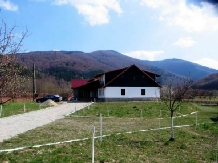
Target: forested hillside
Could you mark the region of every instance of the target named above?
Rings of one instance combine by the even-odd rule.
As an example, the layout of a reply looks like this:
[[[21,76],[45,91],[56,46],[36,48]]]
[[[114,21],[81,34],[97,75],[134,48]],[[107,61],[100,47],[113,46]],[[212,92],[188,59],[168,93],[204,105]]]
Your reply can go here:
[[[197,89],[212,90],[218,90],[218,73],[213,73],[215,74],[212,74],[204,78],[203,78],[195,83],[193,87],[193,88]]]
[[[193,88],[198,89],[207,89],[216,90],[218,86],[218,74],[213,74],[209,76],[206,74],[210,74],[216,70],[211,69],[195,64],[185,61],[178,60],[174,64],[173,59],[168,61],[158,62],[159,63],[166,63],[165,67],[169,70],[171,64],[171,68],[175,70],[172,72],[150,65],[148,61],[140,60],[132,58],[111,50],[105,51],[97,51],[90,53],[86,53],[79,51],[40,51],[25,53],[20,53],[17,55],[19,63],[23,65],[26,65],[29,69],[28,73],[30,74],[32,70],[33,63],[35,63],[36,69],[36,85],[37,93],[42,95],[48,93],[67,93],[69,96],[71,92],[71,79],[76,78],[84,78],[89,79],[93,77],[99,73],[129,66],[134,64],[138,67],[142,69],[154,72],[162,76],[159,82],[163,85],[173,78],[179,80],[188,76],[184,74],[189,70],[194,74],[195,74],[199,77],[202,76],[202,80],[195,82]],[[33,91],[32,90],[32,86],[31,82],[27,84],[29,92]],[[203,78],[207,76],[207,78]]]
[[[162,77],[160,80],[161,84],[165,83],[173,77],[180,79],[189,75],[196,81],[200,78],[203,78],[217,71],[197,64],[182,60],[176,59],[170,59],[162,61],[153,61],[153,62],[136,59],[126,56],[118,52],[110,50],[104,51],[95,51],[90,53],[86,53],[79,51],[40,51],[25,53],[18,53],[18,59],[21,64],[26,65],[31,69],[34,62],[35,63],[38,74],[42,73],[49,77],[49,76],[54,77],[58,80],[69,82],[74,78],[84,78],[89,79],[99,73],[129,66],[133,64],[137,65],[139,68],[150,71],[154,72],[161,75]],[[207,88],[211,87],[211,89],[217,86],[216,84],[217,78],[213,79],[214,75],[210,75],[208,81],[206,77],[206,79],[202,79],[200,84],[196,84],[196,88]],[[39,74],[38,79],[42,78]]]
[[[103,72],[125,67],[129,66],[133,64],[137,65],[139,68],[157,73],[162,76],[162,81],[165,81],[169,77],[182,77],[181,75],[175,74],[156,67],[148,65],[144,61],[132,58],[121,54],[115,51],[97,51],[90,53],[85,53],[77,51],[40,51],[38,52],[22,53],[18,54],[18,59],[21,64],[26,65],[30,68],[35,63],[37,71],[56,77],[58,79],[64,79],[65,81],[69,81],[73,78],[91,78],[97,74]]]

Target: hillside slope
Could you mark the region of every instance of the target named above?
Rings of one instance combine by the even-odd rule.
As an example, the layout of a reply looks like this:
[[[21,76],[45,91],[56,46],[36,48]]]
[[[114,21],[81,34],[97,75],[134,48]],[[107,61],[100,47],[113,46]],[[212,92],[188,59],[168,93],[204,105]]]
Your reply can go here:
[[[179,59],[165,59],[167,60],[157,61],[146,61],[146,63],[157,67],[168,71],[174,73],[179,74],[185,76],[189,76],[195,80],[198,80],[211,74],[214,73],[218,72],[218,70],[213,69],[203,66],[202,66],[198,64],[183,60]]]
[[[176,59],[172,59],[168,60],[151,62],[132,58],[115,51],[111,50],[101,50],[89,53],[85,53],[80,51],[39,51],[26,53],[22,53],[18,54],[18,59],[21,64],[26,65],[30,68],[32,67],[33,63],[35,63],[37,71],[54,76],[58,79],[63,79],[66,81],[71,81],[72,78],[91,78],[97,74],[103,72],[126,67],[134,64],[138,67],[142,69],[154,72],[161,75],[162,77],[159,82],[163,84],[166,83],[169,78],[174,77],[180,78],[187,77],[187,75],[190,71],[192,77],[197,80],[217,71],[217,70],[207,68],[190,62]]]
[[[36,52],[22,53],[18,54],[18,59],[21,64],[27,65],[30,69],[34,62],[36,66],[36,70],[50,75],[54,76],[59,79],[63,79],[69,82],[73,78],[90,78],[94,76],[99,73],[112,70],[126,67],[134,64],[138,66],[139,68],[154,72],[162,75],[162,81],[165,81],[169,77],[175,77],[173,76],[182,77],[181,76],[150,65],[141,60],[136,59],[126,56],[115,51],[107,50],[109,51],[95,51],[91,53],[87,53],[75,51],[42,51]]]
[[[194,82],[193,88],[197,89],[212,90],[218,90],[218,73],[214,73],[214,74],[209,75],[206,77],[201,79],[195,83]]]

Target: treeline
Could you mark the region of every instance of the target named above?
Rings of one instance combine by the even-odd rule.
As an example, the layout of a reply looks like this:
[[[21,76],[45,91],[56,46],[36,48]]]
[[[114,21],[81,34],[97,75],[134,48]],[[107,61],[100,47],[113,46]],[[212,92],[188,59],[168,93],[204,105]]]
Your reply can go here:
[[[65,67],[51,67],[47,69],[42,71],[42,72],[46,74],[54,77],[58,80],[64,80],[68,82],[69,82],[73,79],[83,78],[84,79],[90,79],[94,77],[96,75],[103,72],[103,70],[92,70],[80,71],[76,70],[68,69]]]

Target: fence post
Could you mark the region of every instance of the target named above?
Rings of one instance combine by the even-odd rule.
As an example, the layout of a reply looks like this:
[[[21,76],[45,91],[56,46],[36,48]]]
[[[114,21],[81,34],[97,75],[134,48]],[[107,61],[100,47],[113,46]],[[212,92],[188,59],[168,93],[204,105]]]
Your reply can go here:
[[[196,113],[196,127],[198,122],[197,121],[197,110]]]
[[[23,106],[24,112],[25,114],[26,111],[26,107],[24,102],[24,108]]]
[[[94,146],[95,132],[95,126],[93,126],[92,131],[92,163],[94,163]]]
[[[0,118],[2,115],[2,105],[0,105]]]
[[[107,115],[109,118],[109,108],[107,106]]]
[[[217,139],[217,144],[216,157],[216,163],[218,163],[218,137]]]
[[[143,110],[141,108],[140,118],[143,118]]]
[[[84,114],[84,112],[86,108],[87,107],[84,107],[82,108],[83,112]]]
[[[159,125],[159,130],[161,126],[160,122],[161,124],[160,120],[161,121],[162,114],[162,110],[160,108],[160,112]]]
[[[100,142],[102,142],[102,114],[100,112]]]

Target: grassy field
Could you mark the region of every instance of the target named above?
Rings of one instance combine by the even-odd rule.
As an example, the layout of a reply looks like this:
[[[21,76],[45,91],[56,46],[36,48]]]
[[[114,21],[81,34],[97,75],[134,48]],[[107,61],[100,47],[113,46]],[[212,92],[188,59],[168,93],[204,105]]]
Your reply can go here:
[[[46,108],[45,106],[42,106],[38,103],[30,101],[26,101],[24,102],[10,102],[6,103],[3,105],[2,106],[2,111],[1,116],[0,118],[14,115],[19,114],[21,114],[25,112],[28,112],[41,109]]]
[[[218,102],[218,96],[197,96],[193,99],[189,99],[188,101],[195,102],[203,104],[217,104]]]
[[[161,128],[170,126],[169,110],[160,102],[121,102],[119,103],[94,103],[90,108],[86,108],[77,112],[70,116],[52,123],[35,129],[8,140],[0,143],[0,149],[7,149],[55,142],[78,139],[89,138],[89,139],[73,142],[35,148],[31,147],[12,152],[4,152],[0,153],[0,162],[16,162],[21,163],[26,162],[45,163],[56,162],[58,163],[63,162],[82,163],[91,162],[92,144],[91,138],[92,134],[92,126],[95,126],[96,130],[95,137],[100,135],[99,115],[102,114],[103,120],[103,134],[108,136],[104,137],[101,143],[98,137],[95,140],[95,162],[102,163],[138,163],[159,162],[164,163],[173,162],[187,162],[191,163],[216,162],[217,154],[218,124],[213,121],[218,115],[218,107],[204,107],[196,104],[186,103],[182,105],[180,109],[176,113],[176,117],[174,120],[175,126],[186,125],[191,125],[187,127],[175,127],[175,141],[169,141],[170,135],[170,129],[161,129]],[[197,111],[197,119],[195,114],[190,114]],[[196,127],[196,119],[198,124]]]

